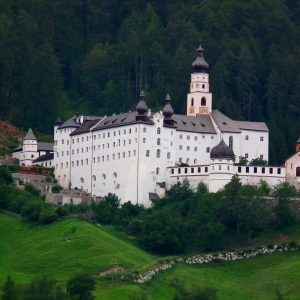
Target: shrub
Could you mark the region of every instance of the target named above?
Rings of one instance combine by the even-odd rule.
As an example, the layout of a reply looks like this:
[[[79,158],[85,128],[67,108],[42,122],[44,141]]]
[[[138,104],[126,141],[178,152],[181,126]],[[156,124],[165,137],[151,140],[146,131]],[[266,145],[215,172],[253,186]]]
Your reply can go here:
[[[51,205],[46,205],[41,211],[39,217],[39,222],[42,224],[48,224],[55,221],[58,217],[55,210]]]

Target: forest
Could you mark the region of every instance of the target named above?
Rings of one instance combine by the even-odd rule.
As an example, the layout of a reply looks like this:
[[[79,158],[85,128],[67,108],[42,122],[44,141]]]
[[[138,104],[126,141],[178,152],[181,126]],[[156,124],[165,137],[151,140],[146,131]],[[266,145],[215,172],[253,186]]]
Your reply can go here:
[[[0,118],[5,119],[24,129],[31,127],[41,133],[51,133],[54,121],[59,117],[66,118],[78,111],[87,114],[110,114],[133,110],[141,87],[145,90],[148,105],[153,111],[163,108],[166,93],[170,93],[176,113],[185,113],[186,97],[188,91],[192,63],[200,37],[205,51],[205,56],[210,65],[210,79],[214,107],[231,117],[244,120],[266,121],[270,130],[270,163],[282,163],[294,150],[294,144],[300,133],[300,59],[300,5],[298,0],[188,0],[184,1],[82,0],[0,0]]]

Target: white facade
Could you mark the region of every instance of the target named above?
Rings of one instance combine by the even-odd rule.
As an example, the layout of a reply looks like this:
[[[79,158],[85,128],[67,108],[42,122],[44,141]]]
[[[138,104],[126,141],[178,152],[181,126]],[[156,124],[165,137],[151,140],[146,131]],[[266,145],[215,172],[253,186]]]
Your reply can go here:
[[[19,165],[25,167],[30,167],[34,165],[39,167],[43,162],[43,166],[47,167],[52,167],[52,159],[49,158],[49,154],[53,154],[53,145],[50,143],[39,143],[36,138],[32,130],[30,128],[23,140],[21,147],[14,150],[12,154],[12,158],[19,160]],[[45,163],[44,163],[43,157],[45,157]],[[36,162],[39,158],[40,162]]]
[[[296,153],[287,159],[285,163],[286,171],[286,181],[293,185],[299,190],[300,188],[300,151],[299,147],[300,143],[298,143],[296,149]]]
[[[235,174],[240,178],[242,184],[258,185],[261,181],[265,181],[270,187],[274,187],[277,185],[286,181],[286,171],[285,167],[263,166],[238,166],[234,165],[232,160],[220,159],[222,160],[215,160],[209,165],[201,165],[189,167],[174,167],[168,168],[169,175],[166,184],[166,189],[170,189],[174,185],[187,179],[195,190],[201,181],[202,182],[207,185],[210,192],[216,192],[223,188],[229,182]]]
[[[212,97],[209,86],[208,64],[204,62],[203,49],[199,47],[198,57],[193,65],[195,71],[191,75],[190,91],[187,96],[187,115],[174,115],[172,108],[165,106],[164,112],[147,113],[147,107],[142,94],[136,111],[117,115],[100,117],[81,117],[77,115],[54,128],[54,154],[55,176],[62,187],[83,189],[95,196],[104,196],[110,193],[115,193],[124,202],[129,201],[149,206],[151,195],[163,195],[164,191],[179,180],[187,177],[192,183],[197,184],[202,181],[209,185],[209,190],[215,192],[224,186],[234,174],[239,174],[243,182],[258,182],[261,177],[266,178],[268,183],[274,183],[283,179],[284,170],[274,176],[269,176],[256,173],[247,173],[239,172],[233,161],[212,161],[210,157],[211,149],[223,139],[232,148],[237,160],[239,156],[246,156],[249,161],[256,158],[262,158],[268,161],[268,142],[269,132],[264,122],[245,122],[232,120],[216,110],[212,110]],[[178,169],[184,172],[185,168],[191,173],[177,174]],[[178,168],[183,163],[186,167]],[[175,174],[170,173],[172,169]]]

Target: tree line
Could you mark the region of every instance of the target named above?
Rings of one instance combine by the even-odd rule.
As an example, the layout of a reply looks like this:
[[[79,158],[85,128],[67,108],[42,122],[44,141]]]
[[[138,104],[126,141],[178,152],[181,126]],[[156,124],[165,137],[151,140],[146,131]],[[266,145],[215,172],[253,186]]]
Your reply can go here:
[[[0,209],[5,209],[20,214],[26,221],[42,224],[49,224],[63,217],[74,215],[89,222],[107,225],[112,225],[134,237],[139,245],[151,252],[161,254],[179,254],[200,251],[211,251],[230,247],[227,240],[233,240],[241,244],[249,243],[254,237],[270,229],[280,229],[294,224],[298,221],[295,208],[291,202],[292,198],[298,196],[296,189],[287,183],[280,184],[272,190],[263,180],[258,186],[242,185],[240,179],[236,176],[220,191],[216,193],[209,193],[205,184],[200,183],[197,190],[193,190],[187,180],[174,186],[166,193],[164,198],[153,201],[151,207],[147,208],[127,202],[122,204],[119,198],[114,194],[110,193],[99,202],[88,204],[55,206],[46,202],[39,192],[31,186],[27,186],[24,190],[19,190],[10,184],[12,180],[9,171],[4,168],[0,168]]]
[[[294,0],[255,0],[247,1],[231,0],[175,1],[169,2],[153,0],[149,1],[81,0],[72,1],[62,0],[0,0],[0,116],[24,128],[32,127],[41,132],[51,132],[53,123],[58,116],[65,118],[78,111],[83,113],[108,114],[127,111],[133,108],[141,87],[145,89],[149,106],[154,110],[163,108],[166,92],[171,94],[176,113],[185,113],[189,76],[199,38],[202,38],[207,60],[210,64],[211,86],[214,96],[214,107],[220,109],[230,117],[258,121],[267,121],[270,131],[271,163],[281,163],[293,150],[294,143],[299,134],[300,90],[299,62],[300,46],[300,3]]]

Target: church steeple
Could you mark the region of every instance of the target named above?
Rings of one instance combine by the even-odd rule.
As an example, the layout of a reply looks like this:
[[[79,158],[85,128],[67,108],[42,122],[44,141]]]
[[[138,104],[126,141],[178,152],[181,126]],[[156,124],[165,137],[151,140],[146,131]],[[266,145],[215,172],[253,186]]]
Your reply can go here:
[[[196,59],[192,64],[193,69],[193,73],[191,75],[190,92],[187,98],[187,115],[192,116],[196,116],[200,114],[207,114],[211,113],[212,109],[212,95],[209,91],[209,67],[208,63],[204,60],[204,50],[200,41],[200,44],[196,51],[197,55]]]
[[[209,64],[205,61],[204,56],[204,50],[201,44],[201,40],[200,39],[200,44],[196,51],[197,55],[197,56],[195,60],[192,64],[193,70],[194,68],[194,73],[204,73],[208,74],[209,72]]]

